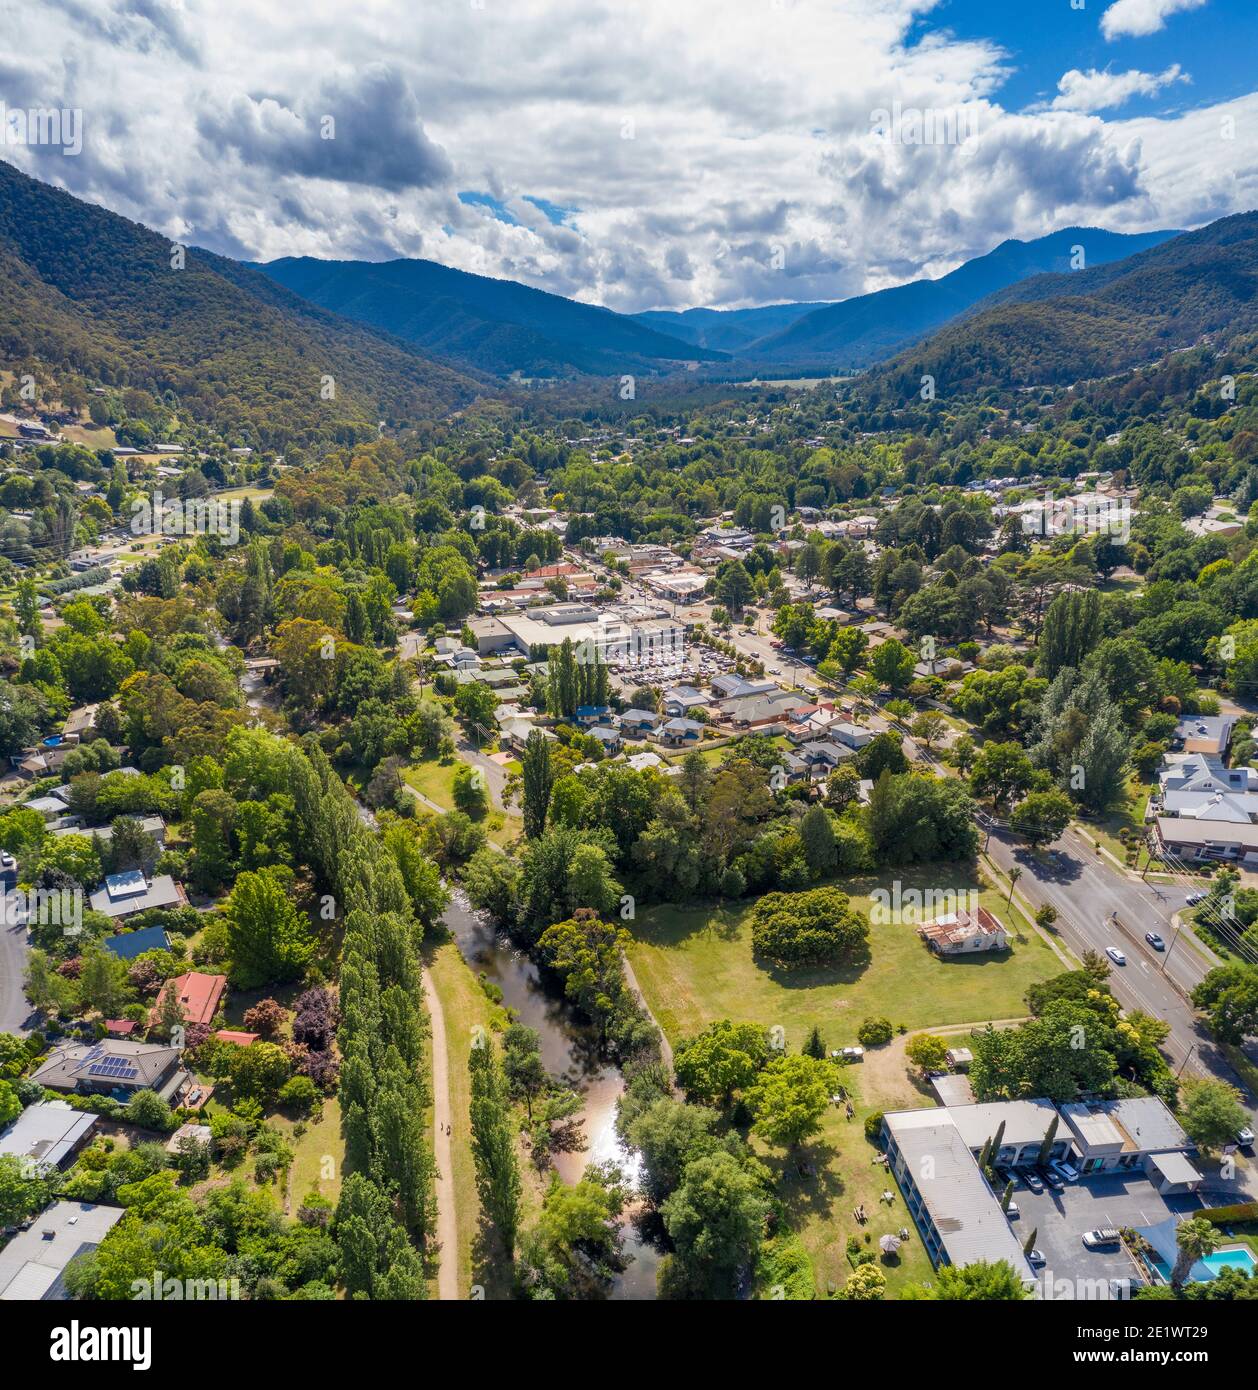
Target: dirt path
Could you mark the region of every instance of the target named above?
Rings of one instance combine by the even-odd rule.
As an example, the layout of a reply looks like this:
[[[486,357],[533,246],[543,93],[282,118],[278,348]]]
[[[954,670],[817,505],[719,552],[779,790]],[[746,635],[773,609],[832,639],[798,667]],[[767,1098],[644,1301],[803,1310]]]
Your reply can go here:
[[[437,1232],[441,1255],[438,1272],[438,1297],[444,1301],[457,1301],[460,1297],[458,1274],[458,1244],[451,1136],[446,1130],[452,1123],[449,1078],[449,1060],[443,1011],[429,972],[422,971],[423,991],[431,1022],[434,1129],[434,1148],[437,1167],[436,1194],[438,1213]]]

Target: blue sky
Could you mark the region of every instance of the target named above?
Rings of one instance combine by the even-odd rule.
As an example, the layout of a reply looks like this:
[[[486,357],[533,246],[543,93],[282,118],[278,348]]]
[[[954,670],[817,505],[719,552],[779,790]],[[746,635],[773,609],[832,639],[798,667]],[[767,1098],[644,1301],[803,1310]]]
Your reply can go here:
[[[1258,4],[1253,0],[1212,0],[1202,8],[1167,16],[1164,27],[1150,35],[1104,38],[1099,21],[1107,6],[1095,0],[1078,10],[1070,8],[1069,0],[947,0],[918,23],[917,34],[932,34],[946,28],[962,39],[994,39],[1007,51],[1012,72],[999,92],[1004,103],[1017,110],[1054,98],[1059,77],[1070,69],[1162,71],[1177,63],[1193,80],[1152,97],[1135,96],[1121,108],[1123,115],[1140,115],[1189,108],[1241,96],[1253,90],[1258,79],[1255,43],[1258,38]]]

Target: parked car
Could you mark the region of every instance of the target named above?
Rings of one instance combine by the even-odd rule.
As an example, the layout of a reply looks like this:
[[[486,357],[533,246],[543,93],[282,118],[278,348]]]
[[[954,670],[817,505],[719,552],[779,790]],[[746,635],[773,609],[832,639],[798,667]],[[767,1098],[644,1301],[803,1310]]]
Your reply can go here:
[[[1082,1236],[1082,1243],[1089,1249],[1112,1247],[1120,1242],[1120,1236],[1118,1230],[1114,1228],[1097,1228],[1086,1232]]]
[[[1046,1263],[1046,1258],[1040,1250],[1034,1248],[1027,1253],[1027,1258],[1032,1267],[1043,1267]]]
[[[1105,949],[1106,955],[1117,965],[1122,966],[1126,966],[1126,956],[1120,949],[1114,946],[1107,946]]]
[[[844,1047],[839,1050],[839,1054],[842,1060],[849,1061],[858,1061],[864,1058],[864,1047],[854,1045]]]
[[[1157,951],[1161,951],[1165,949],[1165,941],[1160,935],[1154,932],[1147,932],[1145,935],[1145,941]]]
[[[1049,1165],[1066,1183],[1073,1183],[1080,1177],[1079,1170],[1064,1160],[1053,1160]]]
[[[1064,1180],[1054,1171],[1050,1168],[1046,1167],[1040,1170],[1045,1185],[1053,1191],[1058,1192],[1064,1190],[1065,1184]]]
[[[1044,1183],[1039,1174],[1033,1170],[1029,1169],[1022,1171],[1019,1175],[1027,1188],[1033,1193],[1040,1194],[1044,1191]]]
[[[1247,1148],[1253,1145],[1255,1140],[1255,1134],[1254,1130],[1251,1126],[1246,1125],[1236,1134],[1236,1142],[1243,1147]]]
[[[1015,1220],[1020,1218],[1020,1209],[1015,1200],[1011,1199],[1008,1203],[1004,1210],[1007,1217],[1011,1220]]]

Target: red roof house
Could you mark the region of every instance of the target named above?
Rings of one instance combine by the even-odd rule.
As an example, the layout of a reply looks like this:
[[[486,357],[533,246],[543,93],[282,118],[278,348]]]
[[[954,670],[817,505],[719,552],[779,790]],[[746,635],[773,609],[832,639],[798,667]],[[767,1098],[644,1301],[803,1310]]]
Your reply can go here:
[[[211,1023],[217,1011],[226,988],[227,980],[225,976],[190,972],[168,980],[159,993],[153,1017],[159,1017],[168,992],[173,989],[179,999],[185,1022],[195,1025],[207,1025]]]

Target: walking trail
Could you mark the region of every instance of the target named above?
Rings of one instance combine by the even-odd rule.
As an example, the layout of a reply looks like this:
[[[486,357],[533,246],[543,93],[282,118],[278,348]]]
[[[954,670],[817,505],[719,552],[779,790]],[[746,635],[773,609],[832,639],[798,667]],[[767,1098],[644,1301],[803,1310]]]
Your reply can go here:
[[[434,1148],[437,1167],[436,1194],[438,1213],[437,1232],[440,1249],[438,1273],[438,1297],[444,1301],[457,1301],[460,1297],[458,1274],[458,1245],[451,1137],[446,1131],[453,1121],[450,1100],[448,1048],[443,1011],[429,971],[422,971],[422,987],[431,1025],[434,1127]]]

